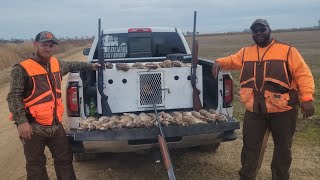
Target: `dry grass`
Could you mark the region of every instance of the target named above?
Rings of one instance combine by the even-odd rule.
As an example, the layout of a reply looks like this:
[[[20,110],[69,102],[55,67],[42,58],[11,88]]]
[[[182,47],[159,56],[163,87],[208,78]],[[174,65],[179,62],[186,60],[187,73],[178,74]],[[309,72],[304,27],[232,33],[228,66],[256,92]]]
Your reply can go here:
[[[10,43],[4,44],[0,44],[0,83],[1,84],[8,82],[10,78],[10,71],[13,66],[18,63],[25,59],[27,59],[30,55],[30,54],[34,52],[34,48],[32,42],[23,42],[25,43],[17,44]],[[87,40],[67,40],[59,42],[59,44],[56,48],[54,53],[56,57],[61,58],[62,58],[75,53],[79,51],[85,47],[89,47],[93,40],[89,39]]]
[[[0,60],[0,68],[1,72],[2,70],[12,66],[16,63],[18,62],[25,57],[27,57],[29,53],[31,53],[33,49],[32,45],[30,43],[14,44],[11,43],[7,44],[1,44],[0,47],[0,55],[1,53]]]

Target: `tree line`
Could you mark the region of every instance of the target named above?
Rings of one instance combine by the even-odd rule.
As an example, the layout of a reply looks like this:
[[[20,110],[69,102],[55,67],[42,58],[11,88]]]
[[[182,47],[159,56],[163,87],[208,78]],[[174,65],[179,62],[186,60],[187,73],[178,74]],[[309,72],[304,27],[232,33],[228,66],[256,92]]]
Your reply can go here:
[[[24,41],[25,40],[19,39],[13,39],[13,38],[9,40],[8,40],[1,38],[0,41],[0,43],[14,43],[18,44],[19,43],[23,43]]]
[[[76,36],[72,38],[68,37],[66,37],[58,38],[59,41],[79,41],[88,40],[92,40],[95,38],[92,36],[82,36],[80,37]],[[34,39],[33,38],[29,39],[17,39],[13,38],[9,39],[0,38],[0,44],[11,43],[17,44],[22,43],[26,41],[34,41]]]

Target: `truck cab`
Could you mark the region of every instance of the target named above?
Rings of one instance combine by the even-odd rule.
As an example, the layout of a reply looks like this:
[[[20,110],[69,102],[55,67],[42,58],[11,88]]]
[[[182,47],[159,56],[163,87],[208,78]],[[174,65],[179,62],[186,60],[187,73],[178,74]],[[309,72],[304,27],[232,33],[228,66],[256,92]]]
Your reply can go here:
[[[179,29],[166,27],[145,27],[143,28],[126,28],[105,30],[102,35],[104,54],[104,62],[112,65],[114,67],[105,69],[101,75],[103,75],[103,91],[108,97],[108,104],[113,114],[151,112],[154,102],[161,111],[192,111],[192,94],[193,90],[190,81],[191,68],[187,65],[191,63],[191,51],[183,34]],[[92,116],[91,106],[95,107],[94,116],[98,117],[102,116],[104,107],[101,102],[101,95],[98,90],[98,73],[94,71],[70,72],[67,87],[67,106],[69,130],[68,134],[75,153],[82,152],[88,153],[105,152],[127,152],[151,149],[157,147],[157,138],[158,128],[125,128],[102,131],[87,131],[79,130],[80,122]],[[168,126],[164,128],[169,148],[182,148],[200,146],[210,146],[215,147],[223,141],[230,141],[236,138],[234,131],[239,128],[239,124],[233,116],[233,81],[229,71],[220,72],[217,79],[213,78],[211,71],[214,60],[199,58],[197,68],[197,87],[200,91],[200,98],[203,109],[212,109],[226,116],[226,121],[218,123],[213,123],[194,125],[184,127],[176,126]],[[127,64],[130,68],[135,63],[160,63],[168,59],[174,61],[180,61],[187,66],[166,68],[148,69],[131,68],[125,72],[116,68],[116,64]],[[88,62],[93,63],[98,62],[98,37],[93,40],[92,47],[84,49],[83,54],[88,56]],[[146,88],[160,89],[150,97]]]

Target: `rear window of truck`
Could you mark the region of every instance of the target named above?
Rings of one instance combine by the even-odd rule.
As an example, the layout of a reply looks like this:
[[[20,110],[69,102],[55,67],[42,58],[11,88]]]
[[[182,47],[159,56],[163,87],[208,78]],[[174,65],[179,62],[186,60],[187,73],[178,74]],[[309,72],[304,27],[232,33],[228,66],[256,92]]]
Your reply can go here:
[[[103,42],[104,47],[105,51],[105,59],[129,58],[150,57],[163,57],[169,54],[175,54],[179,53],[186,54],[186,50],[180,37],[178,33],[174,32],[139,32],[137,33],[128,33],[108,34],[104,35]],[[98,58],[97,53],[97,49],[94,56],[94,60]]]

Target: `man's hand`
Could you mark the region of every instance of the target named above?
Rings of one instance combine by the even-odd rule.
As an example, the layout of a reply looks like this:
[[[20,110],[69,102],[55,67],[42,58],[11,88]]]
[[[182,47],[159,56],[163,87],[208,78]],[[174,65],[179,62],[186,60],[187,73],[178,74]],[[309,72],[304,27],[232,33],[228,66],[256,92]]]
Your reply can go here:
[[[214,62],[212,69],[212,74],[215,79],[216,79],[221,68],[221,66],[219,62]]]
[[[313,101],[305,101],[307,102],[302,102],[301,107],[301,111],[303,114],[303,118],[307,118],[313,115],[315,111],[313,103]]]
[[[24,123],[19,125],[18,124],[18,128],[19,136],[24,139],[29,140],[31,139],[32,133],[33,135],[32,129],[29,123],[27,122]]]
[[[96,71],[98,70],[101,65],[99,63],[95,63],[93,64],[92,65],[92,69]]]

